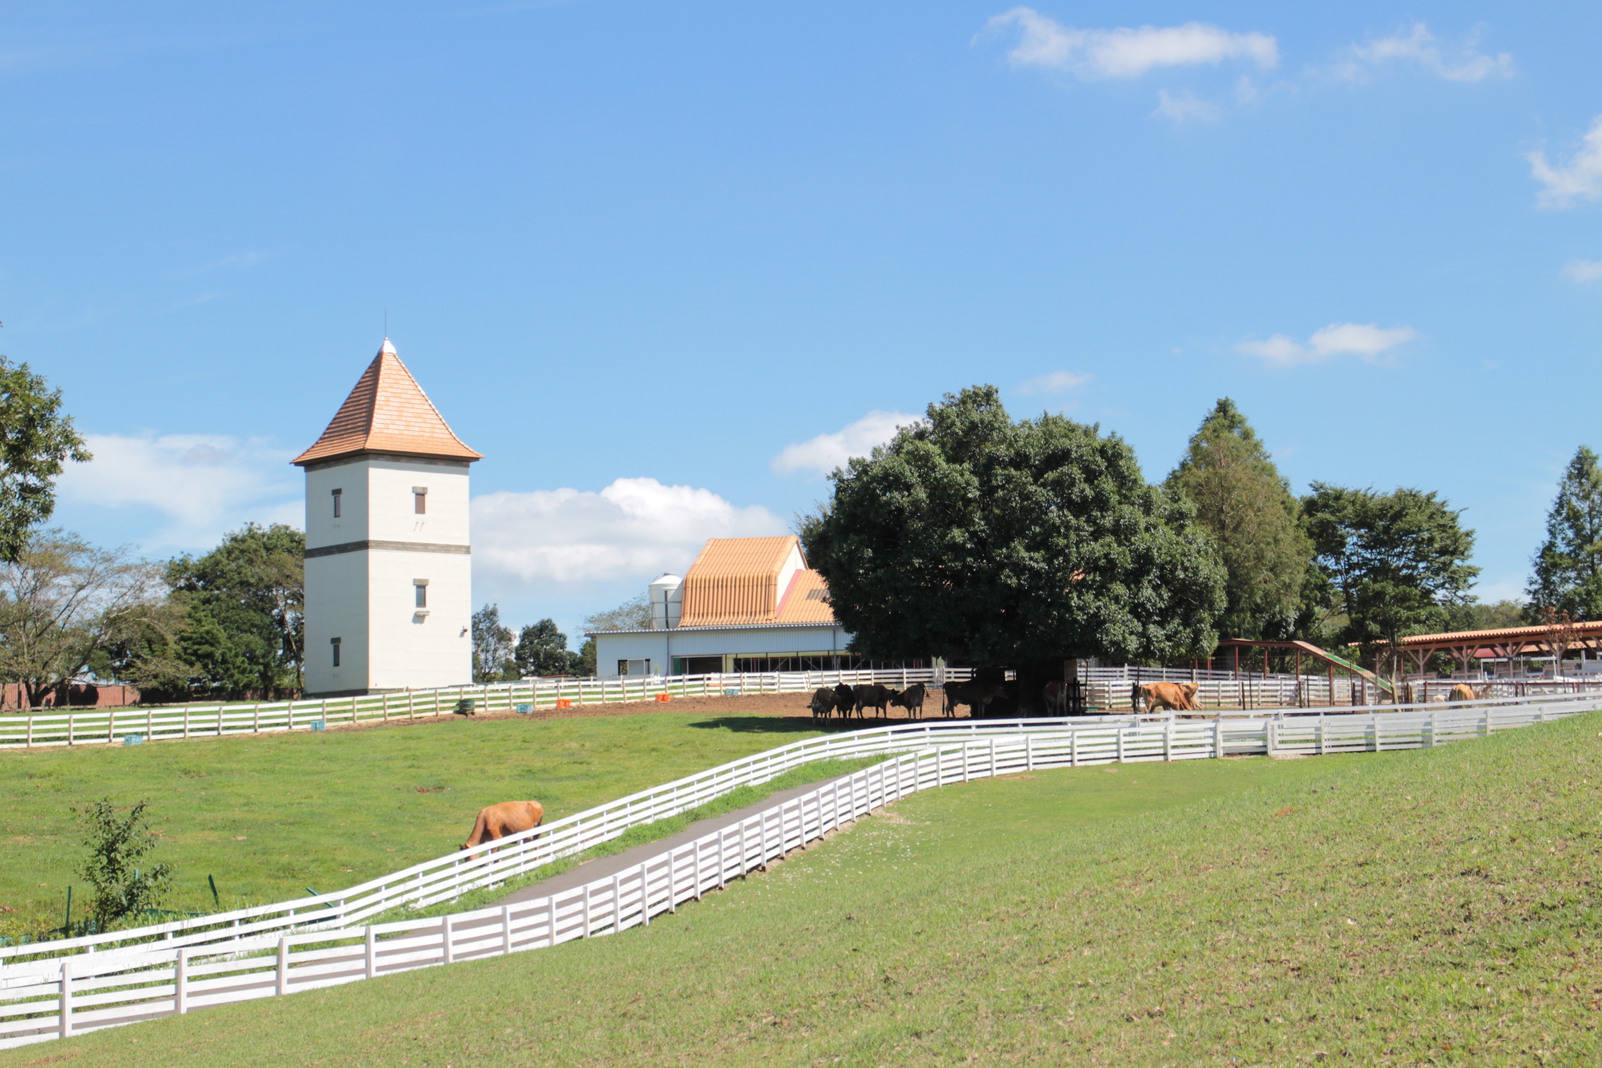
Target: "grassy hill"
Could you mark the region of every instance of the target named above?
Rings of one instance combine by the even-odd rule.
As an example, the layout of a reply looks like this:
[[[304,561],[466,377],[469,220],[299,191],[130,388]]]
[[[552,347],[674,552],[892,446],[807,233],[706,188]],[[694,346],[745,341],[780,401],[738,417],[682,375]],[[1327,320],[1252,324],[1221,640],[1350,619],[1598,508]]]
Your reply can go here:
[[[214,875],[224,908],[292,899],[312,888],[328,893],[448,852],[465,840],[480,807],[500,800],[539,798],[550,820],[817,732],[805,718],[664,713],[560,719],[451,719],[364,729],[0,754],[0,936],[15,936],[61,925],[65,893],[86,851],[71,808],[105,796],[122,806],[149,798],[148,819],[162,840],[154,858],[175,865],[173,910],[215,911],[206,876]]]
[[[558,1065],[937,1064],[1597,1064],[1601,1058],[1602,717],[1593,715],[1430,751],[1283,761],[1252,759],[1043,772],[922,793],[721,894],[619,936],[196,1014],[2,1054],[0,1064]]]

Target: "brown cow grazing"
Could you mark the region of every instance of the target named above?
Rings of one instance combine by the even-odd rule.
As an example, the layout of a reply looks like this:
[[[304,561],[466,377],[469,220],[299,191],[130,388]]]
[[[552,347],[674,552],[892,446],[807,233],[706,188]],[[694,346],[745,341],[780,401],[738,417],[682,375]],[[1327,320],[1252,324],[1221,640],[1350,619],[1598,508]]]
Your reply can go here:
[[[816,689],[808,706],[812,713],[815,720],[826,719],[835,710],[835,693],[832,687],[821,687]]]
[[[1457,703],[1477,700],[1482,695],[1470,686],[1462,683],[1453,685],[1448,700],[1452,703]]]
[[[920,682],[912,685],[890,698],[890,703],[906,710],[913,717],[920,718],[924,699],[926,694],[926,686]]]
[[[894,690],[877,683],[870,683],[856,686],[856,713],[861,718],[864,708],[874,707],[879,717],[884,718],[887,713],[886,706],[895,694]]]
[[[543,818],[543,807],[539,801],[512,801],[494,804],[481,809],[469,838],[460,848],[464,850],[539,826]]]
[[[1192,699],[1197,684],[1192,683],[1152,682],[1136,684],[1131,693],[1132,706],[1138,711],[1138,704],[1143,701],[1148,711],[1155,711],[1161,708],[1177,711],[1196,711]]]
[[[856,695],[852,687],[841,682],[834,688],[836,708],[840,711],[842,718],[848,717],[856,708]]]
[[[989,703],[1005,694],[1005,687],[998,683],[985,684],[975,679],[965,682],[948,682],[943,687],[943,715],[954,718],[957,705],[969,705],[971,718],[982,718]]]

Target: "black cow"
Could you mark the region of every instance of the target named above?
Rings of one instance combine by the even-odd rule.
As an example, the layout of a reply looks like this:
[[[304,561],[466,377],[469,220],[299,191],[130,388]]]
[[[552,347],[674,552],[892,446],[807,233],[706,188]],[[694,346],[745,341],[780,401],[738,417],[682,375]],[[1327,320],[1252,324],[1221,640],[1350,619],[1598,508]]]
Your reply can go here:
[[[856,695],[854,689],[847,684],[841,683],[834,688],[835,706],[840,712],[843,718],[847,717],[856,710]]]
[[[891,703],[904,709],[915,718],[921,718],[922,707],[926,693],[926,686],[920,682],[912,685],[889,699]]]

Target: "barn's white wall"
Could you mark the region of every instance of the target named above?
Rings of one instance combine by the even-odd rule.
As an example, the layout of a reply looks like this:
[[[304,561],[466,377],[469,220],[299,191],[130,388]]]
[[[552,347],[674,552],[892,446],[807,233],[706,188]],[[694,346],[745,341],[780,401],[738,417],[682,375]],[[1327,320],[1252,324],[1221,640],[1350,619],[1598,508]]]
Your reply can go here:
[[[412,462],[386,458],[375,458],[367,461],[368,490],[372,503],[371,539],[385,541],[406,541],[469,545],[468,469],[467,464],[449,465],[444,463]],[[413,487],[424,487],[428,491],[425,515],[414,514]]]
[[[653,672],[664,673],[671,669],[672,658],[699,656],[824,655],[844,651],[851,637],[837,625],[821,625],[814,627],[730,628],[636,632],[604,632],[596,635],[598,676],[616,677],[618,660],[651,659]]]
[[[461,685],[471,683],[471,559],[470,555],[377,549],[357,555],[366,557],[369,580],[367,601],[371,632],[369,689],[380,690]],[[427,609],[419,611],[415,606],[415,580],[427,580]]]

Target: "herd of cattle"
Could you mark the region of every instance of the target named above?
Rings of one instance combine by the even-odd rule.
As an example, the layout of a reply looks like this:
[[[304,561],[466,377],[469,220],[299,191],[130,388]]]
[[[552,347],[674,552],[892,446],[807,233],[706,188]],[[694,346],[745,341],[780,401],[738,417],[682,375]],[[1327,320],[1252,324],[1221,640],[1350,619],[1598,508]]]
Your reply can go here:
[[[878,718],[887,717],[889,706],[903,708],[911,718],[920,718],[928,689],[921,681],[899,691],[876,683],[861,684],[854,687],[845,683],[815,689],[808,707],[817,721],[838,714],[843,720],[852,716],[864,718],[865,709],[874,708]],[[1012,696],[1006,683],[973,680],[945,683],[941,690],[941,710],[944,717],[954,717],[959,707],[966,706],[972,718],[983,718],[993,701]],[[1198,685],[1194,682],[1178,683],[1155,682],[1136,684],[1131,693],[1131,711],[1168,709],[1175,711],[1197,711],[1195,700]],[[1070,689],[1063,681],[1054,680],[1045,684],[1041,695],[1047,715],[1065,715],[1069,707]]]

